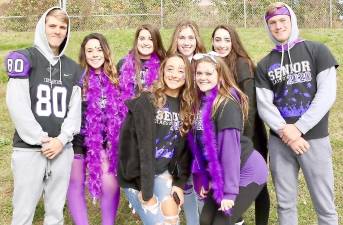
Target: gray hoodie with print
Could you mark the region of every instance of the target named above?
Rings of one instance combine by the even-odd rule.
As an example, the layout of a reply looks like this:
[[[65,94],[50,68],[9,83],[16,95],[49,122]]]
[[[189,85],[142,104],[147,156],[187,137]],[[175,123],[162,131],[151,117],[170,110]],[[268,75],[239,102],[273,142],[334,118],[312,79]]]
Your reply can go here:
[[[304,136],[313,128],[324,120],[327,120],[328,112],[335,100],[336,94],[336,71],[337,63],[334,58],[326,47],[319,43],[299,39],[299,33],[296,16],[291,8],[285,4],[290,13],[291,25],[291,33],[287,42],[282,44],[274,38],[269,29],[267,22],[264,20],[269,36],[275,45],[272,51],[258,63],[256,75],[256,92],[258,111],[261,118],[270,127],[274,134],[278,134],[279,130],[287,123],[294,123]],[[313,92],[310,96],[311,100],[298,115],[293,115],[291,122],[288,115],[290,107],[284,112],[278,106],[278,101],[288,101],[288,106],[291,105],[290,101],[296,102],[303,99],[293,98],[288,100],[289,95],[287,93],[299,91],[305,85],[309,86],[314,83]],[[307,68],[311,67],[311,73],[308,80],[300,78],[296,83],[292,83],[290,79],[299,78],[295,76],[295,68],[299,65]],[[278,71],[282,70],[280,74],[283,74],[279,80],[275,79],[275,73],[269,71]],[[281,89],[278,85],[283,82],[287,82],[287,87],[283,86]],[[325,136],[325,132],[319,135],[308,135],[311,137]],[[299,74],[307,75],[309,71],[301,71]],[[308,93],[303,93],[306,98]],[[321,126],[325,129],[326,125]],[[312,78],[312,83],[310,84]]]

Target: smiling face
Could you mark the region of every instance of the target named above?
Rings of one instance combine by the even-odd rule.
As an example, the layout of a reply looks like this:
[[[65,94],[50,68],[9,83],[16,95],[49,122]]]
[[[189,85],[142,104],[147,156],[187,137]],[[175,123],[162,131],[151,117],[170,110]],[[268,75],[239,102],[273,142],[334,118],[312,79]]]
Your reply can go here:
[[[86,61],[88,65],[94,69],[96,73],[99,73],[105,61],[104,57],[104,53],[100,43],[99,40],[95,39],[91,39],[86,43],[85,47],[85,51]]]
[[[215,33],[212,40],[212,44],[214,51],[218,53],[220,57],[226,57],[231,52],[232,46],[231,37],[229,31],[228,31],[225,29],[219,28]]]
[[[166,88],[165,93],[170,96],[176,97],[179,95],[180,89],[185,85],[186,66],[182,58],[175,56],[173,57],[169,58],[166,63],[163,71],[164,77],[163,77]]]
[[[196,48],[197,41],[196,40],[195,34],[191,28],[189,27],[184,27],[180,32],[177,39],[177,48],[179,52],[180,53],[187,57],[191,57],[194,53]]]
[[[290,16],[286,15],[278,15],[270,18],[267,22],[268,26],[272,36],[279,42],[283,44],[287,43],[288,40],[291,34],[291,21]]]
[[[45,28],[45,33],[50,47],[56,56],[58,54],[60,46],[66,37],[68,29],[68,25],[64,22],[54,16],[48,16],[46,17]]]
[[[207,61],[203,61],[198,64],[197,65],[196,69],[195,76],[196,83],[201,92],[207,92],[214,88],[218,83],[218,72],[217,72],[215,64]]]
[[[150,32],[148,30],[142,29],[139,33],[139,34],[137,38],[137,46],[138,52],[140,55],[141,59],[149,59],[154,50],[154,46]]]

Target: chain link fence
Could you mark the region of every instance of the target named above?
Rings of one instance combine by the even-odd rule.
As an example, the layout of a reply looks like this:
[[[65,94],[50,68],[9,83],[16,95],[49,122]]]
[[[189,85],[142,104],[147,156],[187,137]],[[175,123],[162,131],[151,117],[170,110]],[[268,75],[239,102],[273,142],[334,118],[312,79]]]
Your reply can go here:
[[[64,3],[71,18],[72,22],[72,29],[77,31],[88,30],[104,30],[120,28],[134,28],[143,23],[147,23],[166,28],[173,28],[180,21],[186,19],[194,20],[202,27],[213,27],[221,23],[228,23],[238,27],[254,28],[263,26],[263,15],[266,8],[273,1],[265,0],[178,0],[118,0],[114,1],[110,0],[66,0],[62,1],[52,0],[0,0],[0,31],[33,31],[38,18],[47,8]],[[304,28],[343,28],[343,0],[286,0],[284,2],[291,6],[297,15],[299,27]]]

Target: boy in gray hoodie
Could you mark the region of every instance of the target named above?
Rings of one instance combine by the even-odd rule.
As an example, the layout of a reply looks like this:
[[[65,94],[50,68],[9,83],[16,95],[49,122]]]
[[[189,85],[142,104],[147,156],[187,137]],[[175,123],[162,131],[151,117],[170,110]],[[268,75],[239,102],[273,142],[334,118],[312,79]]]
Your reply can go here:
[[[335,59],[327,47],[322,44],[305,40],[299,38],[299,33],[295,14],[290,7],[283,3],[278,2],[270,5],[265,15],[265,23],[270,37],[276,45],[272,51],[258,63],[256,74],[256,92],[259,115],[270,128],[269,148],[270,154],[270,166],[273,182],[275,186],[278,204],[278,217],[280,225],[297,225],[297,197],[298,175],[300,168],[303,172],[317,215],[319,225],[338,225],[338,218],[334,202],[334,183],[332,159],[332,149],[330,143],[328,131],[328,121],[329,111],[335,101],[336,93],[336,69],[338,65]]]
[[[81,91],[79,84],[81,69],[75,62],[63,54],[69,39],[70,30],[68,14],[60,8],[54,7],[45,12],[37,24],[35,34],[34,46],[27,49],[10,52],[7,56],[5,62],[9,79],[7,87],[6,101],[11,118],[15,126],[15,131],[13,139],[12,167],[14,182],[12,225],[32,224],[35,208],[43,192],[45,213],[44,224],[49,225],[63,224],[63,211],[73,156],[73,151],[71,143],[73,136],[79,132],[81,120]]]

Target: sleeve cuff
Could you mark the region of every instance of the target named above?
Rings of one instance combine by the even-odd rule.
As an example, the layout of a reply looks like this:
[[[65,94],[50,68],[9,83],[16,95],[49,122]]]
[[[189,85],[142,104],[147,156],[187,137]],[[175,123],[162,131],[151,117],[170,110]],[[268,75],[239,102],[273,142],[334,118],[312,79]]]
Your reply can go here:
[[[38,145],[42,145],[42,142],[43,138],[48,138],[49,137],[47,132],[42,131],[39,138],[39,141]]]
[[[282,123],[278,124],[275,128],[274,133],[275,131],[278,135],[279,134],[279,130],[280,130],[287,124],[285,123]]]
[[[228,199],[234,201],[235,201],[235,200],[237,196],[237,194],[224,194],[223,200],[224,199]]]
[[[61,134],[57,136],[57,139],[61,141],[64,147],[68,142],[68,140],[67,136],[61,133]]]
[[[305,124],[304,124],[299,120],[294,124],[297,128],[302,134],[306,134],[308,131],[308,129],[307,129]]]

